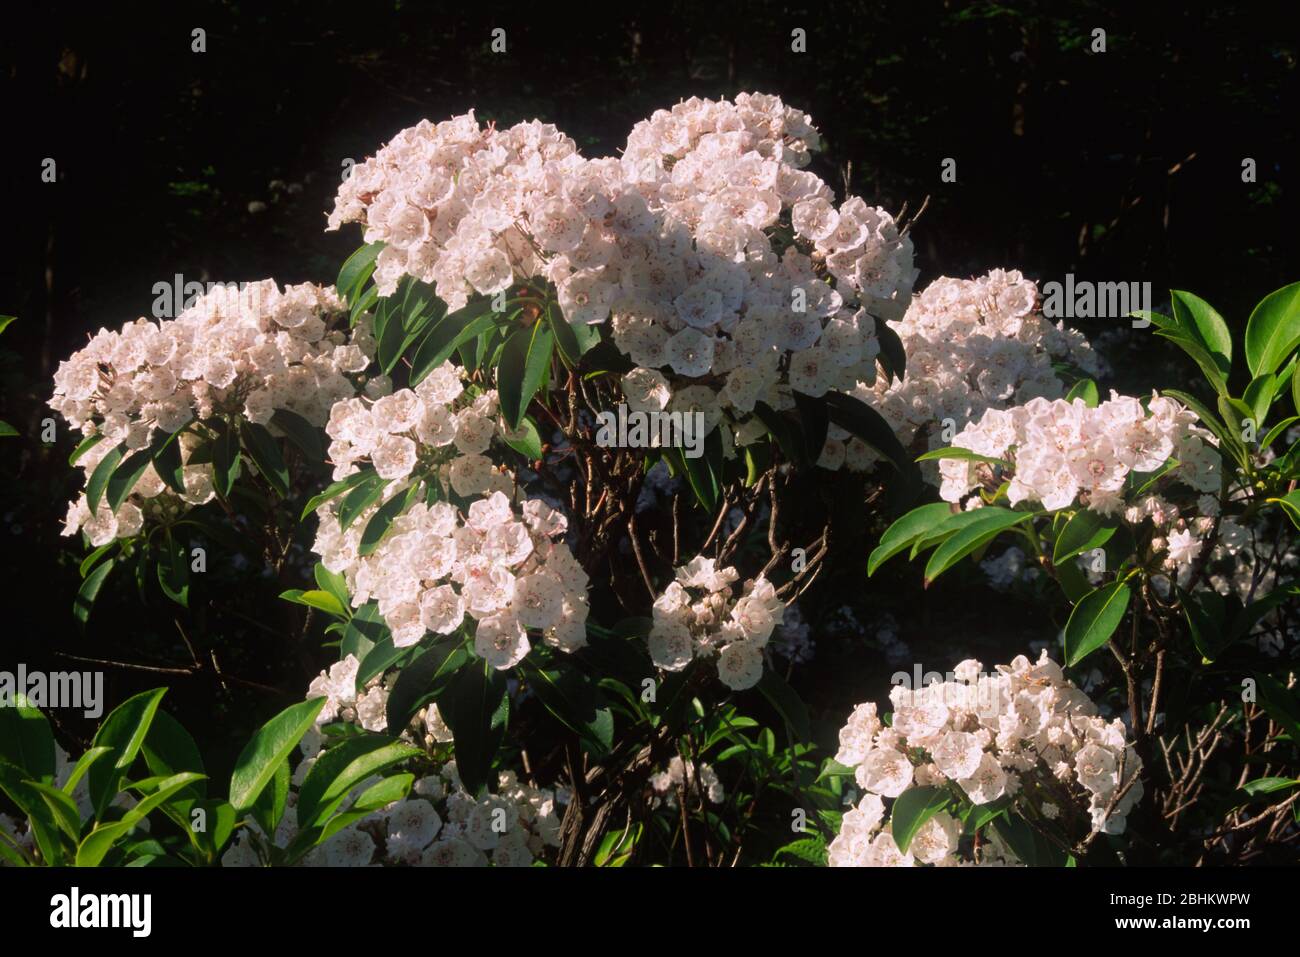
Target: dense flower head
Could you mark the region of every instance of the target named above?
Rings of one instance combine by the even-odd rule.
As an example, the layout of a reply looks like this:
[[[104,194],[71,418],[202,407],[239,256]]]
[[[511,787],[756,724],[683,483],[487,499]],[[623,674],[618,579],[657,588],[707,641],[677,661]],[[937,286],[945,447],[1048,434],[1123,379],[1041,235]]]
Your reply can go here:
[[[725,798],[725,790],[714,768],[707,763],[685,760],[679,755],[674,755],[669,761],[666,769],[651,775],[649,782],[652,794],[651,803],[655,807],[661,803],[671,808],[678,807],[678,791],[683,789],[691,800],[703,799],[713,804],[721,804]]]
[[[901,380],[878,379],[870,393],[860,395],[882,413],[906,446],[919,434],[928,434],[931,449],[942,444],[938,425],[948,418],[959,428],[979,418],[987,409],[1003,409],[1038,398],[1062,398],[1065,388],[1053,368],[1054,361],[1066,361],[1092,376],[1099,372],[1097,356],[1079,333],[1048,321],[1036,310],[1039,299],[1036,285],[1017,271],[996,269],[977,279],[938,278],[914,298],[903,319],[894,325],[906,353],[906,372]]]
[[[763,649],[783,616],[784,604],[769,581],[762,577],[746,582],[740,595],[733,595],[732,584],[740,577],[733,567],[718,568],[714,560],[699,555],[677,570],[675,580],[657,598],[653,607],[653,624],[648,636],[649,653],[655,665],[668,671],[681,671],[695,658],[716,656],[719,679],[734,691],[753,687],[762,676]]]
[[[343,528],[337,499],[323,505],[314,549],[328,570],[343,575],[354,607],[374,600],[398,647],[413,645],[429,632],[446,635],[473,623],[476,652],[499,670],[515,666],[530,649],[529,632],[540,633],[547,643],[570,652],[586,643],[588,577],[565,544],[557,541],[567,530],[567,517],[540,499],[523,499],[507,474],[495,469],[485,452],[498,432],[496,394],[488,390],[470,398],[454,366],[445,364],[411,390],[402,390],[374,400],[349,399],[334,408],[327,429],[337,477],[346,477],[367,464],[386,482],[381,497]],[[377,546],[363,554],[362,537],[369,520],[398,496],[409,496],[419,486],[426,493],[407,503]]]
[[[1195,424],[1195,415],[1173,400],[1156,394],[1145,402],[1112,392],[1110,399],[1090,408],[1080,397],[1071,401],[1037,398],[1008,410],[990,409],[954,437],[950,445],[1010,463],[1011,471],[1008,498],[1013,505],[1023,501],[1037,502],[1050,511],[1065,508],[1077,502],[1106,515],[1120,513],[1127,505],[1123,492],[1129,473],[1152,473],[1173,457],[1179,463],[1171,474],[1197,492],[1218,492],[1221,481],[1221,462],[1212,438]],[[954,458],[941,461],[941,497],[956,503],[993,476],[989,463]]]
[[[491,295],[533,279],[551,283],[564,318],[574,324],[608,323],[615,343],[637,367],[632,384],[662,383],[660,407],[704,410],[711,430],[725,412],[744,419],[760,400],[779,410],[793,407],[790,389],[816,396],[875,382],[875,317],[898,318],[907,307],[916,273],[911,241],[887,212],[851,196],[836,208],[832,189],[804,167],[820,139],[809,117],[772,96],[741,94],[733,101],[688,100],[635,126],[620,159],[584,159],[556,128],[533,122],[501,130],[481,127],[471,114],[406,130],[355,171],[340,190],[329,226],[360,220],[367,240],[385,242],[374,273],[381,295],[392,291],[403,274],[432,283],[450,308],[460,308],[474,293]]]
[[[1028,803],[1049,817],[1086,813],[1086,830],[1119,835],[1125,828],[1127,813],[1142,796],[1141,761],[1127,741],[1123,722],[1101,719],[1093,702],[1069,680],[1044,651],[1036,663],[1021,655],[987,675],[976,660],[959,662],[949,680],[914,689],[896,685],[890,695],[894,710],[891,725],[881,723],[873,703],[859,704],[840,733],[836,761],[853,769],[856,782],[866,794],[858,806],[845,815],[842,830],[827,850],[831,866],[910,866],[914,864],[990,863],[968,858],[957,819],[943,811],[935,815],[916,836],[905,854],[900,853],[884,823],[884,799],[896,799],[914,786],[945,787],[974,805],[987,805],[1004,798]],[[1077,807],[1061,808],[1065,796]],[[999,853],[995,862],[1004,862],[1010,852]]]
[[[332,288],[308,284],[280,288],[272,279],[240,286],[216,285],[173,319],[156,322],[142,317],[117,331],[101,329],[85,347],[58,366],[51,406],[86,437],[103,436],[77,460],[88,476],[120,444],[130,453],[148,447],[159,433],[174,433],[193,420],[203,422],[218,414],[236,415],[277,432],[270,419],[277,409],[293,412],[315,425],[323,425],[334,402],[358,394],[375,350],[368,317],[349,331],[346,310]],[[167,491],[152,464],[115,513],[101,500],[92,516],[84,494],[71,504],[64,535],[84,528],[95,546],[138,533],[145,517],[172,514],[213,497],[211,465],[189,464],[189,455],[199,443],[191,432],[179,439],[185,471],[185,495]]]

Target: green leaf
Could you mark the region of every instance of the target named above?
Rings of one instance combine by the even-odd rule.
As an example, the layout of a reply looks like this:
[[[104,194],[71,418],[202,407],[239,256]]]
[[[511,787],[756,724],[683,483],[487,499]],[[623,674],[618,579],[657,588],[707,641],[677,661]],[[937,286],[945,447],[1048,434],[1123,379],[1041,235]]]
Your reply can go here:
[[[791,732],[792,741],[812,741],[811,723],[807,707],[799,696],[780,674],[770,668],[765,669],[756,687],[779,713]]]
[[[491,668],[481,659],[473,659],[460,670],[439,704],[439,709],[453,734],[456,763],[463,784],[470,795],[475,796],[489,783],[494,760],[506,728],[493,720],[506,698],[506,682],[504,673]]]
[[[205,767],[197,745],[192,737],[178,721],[165,712],[157,711],[141,747],[141,753],[151,773],[161,777],[171,777],[182,773],[205,774]],[[204,797],[207,791],[203,780],[195,783],[192,796],[198,798]]]
[[[1253,377],[1277,371],[1300,339],[1300,281],[1271,292],[1255,306],[1248,321],[1245,336],[1245,349],[1248,367]]]
[[[900,381],[904,378],[906,371],[906,353],[901,339],[888,322],[878,317],[874,317],[876,336],[881,348],[876,360],[885,371],[887,376]]]
[[[190,567],[186,550],[184,545],[172,541],[169,532],[161,556],[156,566],[156,573],[159,584],[165,595],[171,600],[184,607],[188,607],[189,572]]]
[[[901,474],[908,475],[914,473],[915,467],[908,454],[899,441],[892,427],[878,412],[854,396],[835,392],[828,392],[825,397],[830,421],[853,434],[890,461]]]
[[[263,477],[281,498],[287,497],[289,492],[289,473],[282,457],[277,443],[265,427],[246,420],[240,420],[240,429],[243,446]]]
[[[23,782],[36,792],[49,808],[56,824],[74,843],[78,840],[81,828],[80,812],[74,799],[68,794],[44,782],[27,780]]]
[[[1029,867],[1038,866],[1038,840],[1032,828],[1020,816],[1009,813],[993,820],[993,825],[998,834],[1016,857]]]
[[[152,462],[152,452],[148,447],[134,452],[120,463],[108,480],[105,490],[105,500],[110,510],[115,514]]]
[[[1297,698],[1296,693],[1277,680],[1268,675],[1258,674],[1255,677],[1260,705],[1272,720],[1282,728],[1290,737],[1293,744],[1300,744],[1300,702]]]
[[[296,813],[299,828],[319,826],[336,810],[353,787],[387,767],[422,753],[420,749],[380,735],[363,734],[349,738],[323,753],[312,766],[300,789]]]
[[[1192,335],[1180,328],[1165,328],[1157,330],[1156,334],[1176,344],[1196,362],[1206,379],[1219,395],[1227,394],[1227,378],[1221,369],[1220,360]]]
[[[720,492],[721,448],[719,430],[715,429],[705,440],[704,449],[705,454],[699,457],[687,457],[683,449],[674,447],[664,450],[664,457],[672,465],[675,476],[684,474],[697,500],[706,511],[711,512],[716,508]]]
[[[92,515],[96,512],[101,499],[110,479],[123,459],[125,447],[124,443],[111,450],[98,464],[91,474],[86,486],[87,506]]]
[[[380,499],[388,482],[371,471],[347,493],[340,504],[337,513],[341,531],[345,531],[360,514]]]
[[[762,401],[755,403],[754,413],[769,432],[787,461],[797,464],[806,464],[807,460],[806,446],[801,437],[787,420],[782,415]]]
[[[108,747],[112,749],[111,760],[100,760],[90,766],[88,774],[88,790],[98,820],[119,790],[123,778],[134,762],[149,732],[166,688],[158,688],[135,695],[128,699],[111,712],[98,729],[92,741],[92,747]]]
[[[303,736],[313,727],[327,699],[313,698],[285,709],[261,727],[245,747],[238,758],[231,778],[229,799],[238,814],[251,808],[282,762],[286,761]]]
[[[1091,379],[1084,378],[1075,383],[1065,396],[1065,401],[1071,403],[1076,399],[1082,399],[1088,408],[1097,408],[1100,399],[1097,384]]]
[[[20,769],[27,778],[50,784],[54,781],[56,762],[55,742],[48,720],[39,709],[31,705],[20,691],[7,700],[0,696],[0,758]]]
[[[105,438],[104,433],[95,433],[83,439],[76,447],[69,457],[68,462],[69,466],[75,466],[83,455]]]
[[[1115,582],[1094,590],[1082,599],[1073,609],[1065,627],[1065,646],[1068,666],[1074,666],[1107,642],[1122,621],[1131,597],[1130,587],[1122,582]]]
[[[1221,446],[1231,452],[1235,460],[1240,464],[1244,464],[1247,459],[1246,451],[1238,433],[1231,430],[1198,399],[1190,394],[1179,390],[1165,389],[1161,393],[1174,399],[1184,405],[1197,416],[1201,423],[1219,439]]]
[[[814,866],[825,866],[827,858],[827,849],[823,840],[819,837],[808,837],[796,840],[779,848],[775,853],[774,858],[784,855]]]
[[[477,337],[494,326],[496,318],[490,311],[466,322],[470,310],[483,308],[482,303],[475,303],[445,317],[435,325],[413,355],[409,382],[412,388],[451,356],[461,344]]]
[[[570,668],[561,670],[532,667],[527,670],[530,686],[546,709],[565,726],[585,740],[596,759],[607,756],[612,745],[612,725],[608,703],[586,676]]]
[[[919,462],[924,461],[950,459],[982,462],[999,465],[1008,468],[1012,468],[1012,463],[995,457],[983,455],[967,449],[953,446],[937,449],[925,453],[917,457],[915,461]]]
[[[914,836],[924,823],[949,805],[951,797],[948,791],[940,787],[925,786],[908,788],[892,804],[890,827],[893,838],[900,852],[905,854]]]
[[[313,570],[315,580],[320,589],[328,592],[336,598],[344,608],[350,608],[350,597],[347,590],[345,575],[329,571],[322,563],[317,562]]]
[[[94,763],[105,755],[112,753],[113,748],[106,746],[97,746],[89,749],[80,757],[74,766],[67,780],[62,787],[66,794],[72,795],[80,781]]]
[[[496,374],[496,379],[502,413],[508,426],[517,429],[533,397],[549,375],[554,336],[546,324],[537,321],[531,328],[518,328],[506,339]]]
[[[1262,429],[1265,422],[1278,385],[1277,377],[1272,373],[1267,373],[1252,381],[1246,389],[1243,395],[1243,401],[1251,410],[1251,416],[1257,429]]]
[[[367,523],[363,531],[358,550],[360,556],[367,556],[374,552],[382,542],[395,519],[405,512],[408,507],[416,497],[420,488],[420,483],[416,482],[403,491],[398,491],[379,507]]]
[[[217,434],[213,444],[213,480],[215,488],[223,498],[229,498],[232,489],[241,472],[241,463],[239,439],[235,430],[227,421],[218,419],[213,426]]]
[[[19,433],[12,425],[5,421],[0,420],[0,437],[10,437],[17,436]]]
[[[407,727],[417,712],[431,701],[437,699],[464,665],[471,659],[456,636],[448,636],[422,651],[401,669],[385,704],[390,736],[400,735]]]
[[[337,294],[350,303],[355,301],[364,285],[374,272],[377,257],[385,246],[384,242],[374,242],[361,247],[351,254],[341,267],[336,283]]]
[[[792,395],[800,420],[807,462],[817,462],[825,446],[828,433],[829,419],[825,397],[812,397],[793,390]]]
[[[1231,370],[1232,342],[1230,333],[1225,322],[1213,307],[1195,295],[1185,291],[1171,290],[1171,300],[1174,317],[1182,330],[1204,348],[1212,358],[1215,367],[1224,381],[1228,379]]]
[[[1300,785],[1300,779],[1294,779],[1278,777],[1265,777],[1248,782],[1242,786],[1242,790],[1251,797],[1272,793]]]
[[[25,771],[0,758],[0,789],[30,820],[33,837],[44,861],[55,866],[62,865],[64,856],[59,824],[49,806],[36,789],[26,782]]]
[[[570,366],[576,366],[583,355],[600,341],[599,325],[569,324],[559,310],[548,304],[546,312],[547,320],[562,356]]]
[[[1260,442],[1258,447],[1262,450],[1270,448],[1277,439],[1293,425],[1300,420],[1300,416],[1289,416],[1274,425]]]
[[[927,563],[923,583],[926,588],[944,572],[966,556],[989,542],[1004,531],[1033,518],[1033,512],[1017,512],[992,506],[975,509],[972,514],[976,516],[938,546]]]
[[[348,618],[347,607],[332,593],[322,590],[306,590],[292,589],[281,593],[279,598],[320,610],[339,618]]]
[[[320,493],[312,497],[307,503],[300,518],[305,520],[308,515],[315,511],[323,504],[355,488],[372,477],[376,477],[372,470],[361,470],[333,483]]]
[[[1292,491],[1281,497],[1266,499],[1267,502],[1280,506],[1296,527],[1300,529],[1300,489]]]
[[[372,600],[357,609],[347,623],[339,649],[340,660],[352,653],[360,662],[371,648],[390,634],[385,622],[379,613],[377,603]]]
[[[1090,509],[1080,509],[1066,524],[1054,543],[1052,559],[1053,565],[1059,565],[1080,553],[1090,551],[1103,545],[1113,536],[1118,526],[1118,520],[1101,514]]]
[[[520,434],[515,438],[504,436],[504,442],[530,462],[534,462],[542,458],[543,452],[541,436],[536,425],[530,416],[525,416],[516,432]]]
[[[99,565],[84,579],[79,589],[73,605],[73,615],[81,625],[85,625],[101,587],[114,566],[116,559],[111,559]]]
[[[1177,592],[1188,624],[1193,643],[1205,662],[1213,662],[1234,637],[1225,629],[1226,607],[1222,597],[1217,592],[1207,591],[1194,595],[1177,586]]]
[[[412,646],[398,647],[394,646],[391,635],[385,628],[385,634],[359,659],[360,665],[356,679],[356,686],[359,692],[373,678],[382,674],[389,668],[400,662],[412,652]]]
[[[867,569],[869,578],[881,564],[900,552],[921,535],[938,527],[954,514],[950,503],[941,502],[923,505],[908,512],[893,523],[881,537],[879,544],[869,556]]]
[[[320,465],[327,461],[327,448],[323,431],[295,412],[283,408],[275,410],[271,417],[270,422],[284,433],[288,440],[301,451],[309,463]]]

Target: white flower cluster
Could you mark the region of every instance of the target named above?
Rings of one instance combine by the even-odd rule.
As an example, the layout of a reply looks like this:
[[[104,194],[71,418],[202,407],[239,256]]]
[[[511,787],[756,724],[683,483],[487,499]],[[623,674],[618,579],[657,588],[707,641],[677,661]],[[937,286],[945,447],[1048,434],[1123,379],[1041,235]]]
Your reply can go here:
[[[390,480],[380,500],[362,512],[345,530],[338,518],[338,500],[324,504],[313,549],[329,571],[344,575],[354,607],[375,600],[398,648],[416,644],[429,630],[444,635],[458,631],[468,618],[475,621],[475,651],[500,670],[515,666],[529,650],[528,630],[540,631],[548,644],[571,651],[585,644],[588,577],[565,544],[553,541],[567,531],[567,518],[539,498],[516,502],[513,482],[484,455],[496,431],[496,393],[487,391],[468,401],[456,368],[446,363],[416,387],[373,400],[351,399],[334,406],[327,428],[336,477],[346,477],[368,462],[380,477]],[[426,480],[436,496],[448,485],[457,496],[474,499],[463,512],[446,500],[416,501],[397,517],[377,547],[363,556],[361,538],[370,519],[396,496],[408,496],[414,483]]]
[[[356,685],[360,664],[355,655],[349,654],[314,679],[308,687],[307,698],[324,697],[326,701],[315,722],[318,726],[341,720],[356,724],[369,731],[382,733],[387,727],[387,706],[388,690],[383,684],[381,675],[373,677],[362,692],[358,693]]]
[[[696,657],[718,656],[717,667],[720,680],[733,691],[752,688],[762,676],[763,649],[783,617],[784,605],[771,583],[762,577],[745,583],[741,597],[733,599],[731,584],[740,577],[734,567],[717,568],[714,560],[699,555],[676,571],[676,578],[653,603],[653,624],[647,640],[653,664],[668,671],[681,671]]]
[[[360,376],[370,365],[374,344],[367,318],[349,333],[346,310],[332,288],[305,284],[280,289],[272,279],[241,286],[217,285],[172,320],[137,319],[117,332],[101,329],[84,348],[58,366],[51,406],[86,436],[104,436],[78,460],[88,477],[105,456],[123,442],[128,453],[148,447],[158,431],[173,433],[192,419],[206,420],[218,413],[239,414],[253,423],[266,424],[277,409],[288,409],[321,426],[335,402],[357,394]],[[64,535],[71,535],[84,526],[96,546],[139,532],[148,501],[163,493],[164,485],[151,465],[115,515],[102,501],[92,517],[84,495],[70,505]],[[211,465],[185,467],[185,496],[165,495],[159,504],[173,509],[199,504],[212,498]],[[197,444],[189,433],[180,439],[184,462]]]
[[[98,502],[94,515],[90,511],[87,496],[83,491],[69,506],[61,535],[70,536],[82,530],[92,546],[97,548],[120,538],[128,538],[139,534],[147,521],[172,522],[189,507],[204,504],[215,496],[211,462],[191,463],[191,457],[203,440],[193,433],[184,433],[177,440],[181,456],[184,493],[180,495],[167,486],[152,464],[148,465],[125,500],[113,512],[104,496]],[[87,451],[79,461],[88,479],[96,467],[115,447],[111,441],[101,441]]]
[[[830,187],[802,167],[820,140],[808,117],[771,96],[740,94],[734,102],[690,99],[635,126],[621,159],[583,159],[571,139],[536,121],[504,130],[482,129],[471,114],[406,130],[356,170],[340,189],[329,227],[364,221],[366,240],[385,242],[374,273],[381,293],[391,292],[403,274],[433,283],[452,309],[461,307],[473,293],[495,294],[534,277],[554,283],[562,312],[571,324],[611,323],[615,343],[638,367],[629,387],[629,406],[704,410],[711,429],[725,407],[747,415],[761,399],[779,410],[792,407],[789,388],[814,396],[875,381],[875,316],[898,318],[906,307],[915,277],[912,245],[889,214],[852,196],[836,209]]]
[[[460,369],[446,361],[422,380],[414,389],[404,389],[372,399],[354,397],[336,403],[329,411],[326,431],[331,441],[327,453],[334,468],[334,479],[344,479],[369,463],[382,480],[401,481],[432,466],[449,465],[448,478],[457,494],[468,496],[495,491],[510,491],[513,485],[509,477],[493,469],[491,461],[485,454],[499,431],[496,421],[498,406],[497,392],[489,390],[470,396],[465,390]]]
[[[1171,399],[1154,394],[1147,403],[1111,392],[1111,399],[1091,408],[1080,398],[1070,402],[1037,398],[1008,410],[991,409],[956,435],[950,445],[1013,463],[1014,471],[1007,494],[1011,505],[1030,500],[1049,510],[1065,509],[1077,500],[1102,514],[1116,514],[1126,507],[1122,489],[1130,472],[1148,473],[1157,470],[1172,457],[1179,461],[1174,475],[1196,491],[1217,492],[1221,481],[1221,460],[1207,432],[1194,426],[1196,416]],[[989,464],[963,459],[945,459],[940,462],[941,498],[956,503],[992,476]]]
[[[1067,360],[1093,376],[1100,372],[1096,355],[1080,333],[1046,321],[1036,309],[1039,294],[1034,283],[1019,272],[996,269],[977,279],[938,278],[914,298],[903,319],[894,326],[906,352],[906,373],[901,381],[879,379],[871,396],[863,395],[886,419],[906,446],[920,433],[930,432],[930,448],[941,445],[935,425],[947,419],[964,426],[991,408],[1003,408],[1039,397],[1053,399],[1063,396],[1063,386],[1053,369],[1053,360]]]
[[[661,803],[671,808],[677,808],[678,788],[684,789],[688,796],[700,796],[713,804],[721,804],[725,798],[725,790],[713,767],[705,762],[699,762],[697,770],[696,762],[685,760],[679,755],[674,755],[670,760],[666,770],[653,774],[649,781],[653,794],[652,805],[657,807]]]
[[[884,798],[895,799],[913,786],[948,786],[975,805],[986,805],[1005,797],[1030,804],[1049,818],[1062,816],[1062,802],[1086,807],[1092,830],[1114,835],[1124,831],[1127,813],[1142,796],[1141,761],[1127,741],[1121,720],[1104,721],[1087,695],[1074,686],[1044,651],[1036,664],[1022,656],[986,675],[979,661],[967,660],[955,666],[953,679],[914,690],[896,685],[890,696],[895,712],[888,728],[878,719],[874,703],[859,704],[840,733],[836,761],[854,769],[856,783],[867,793],[857,807],[845,813],[841,830],[827,851],[831,866],[910,866],[916,863],[943,865],[962,863],[961,826],[954,816],[941,811],[923,825],[903,855],[884,822]]]

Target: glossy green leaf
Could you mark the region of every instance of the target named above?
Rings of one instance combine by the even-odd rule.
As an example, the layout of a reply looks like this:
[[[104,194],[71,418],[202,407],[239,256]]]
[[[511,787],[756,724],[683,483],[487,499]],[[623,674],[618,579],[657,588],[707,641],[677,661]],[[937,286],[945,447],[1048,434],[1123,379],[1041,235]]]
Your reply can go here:
[[[946,809],[953,798],[945,788],[929,786],[907,788],[894,802],[891,809],[890,828],[892,837],[900,852],[905,854],[913,838],[922,825],[936,814]]]
[[[1065,647],[1068,665],[1074,666],[1106,643],[1122,621],[1131,597],[1131,591],[1128,585],[1122,582],[1115,582],[1094,590],[1082,599],[1073,609],[1065,627]]]
[[[239,814],[250,809],[261,793],[274,776],[279,765],[286,760],[301,739],[313,726],[325,703],[325,698],[313,698],[287,708],[262,726],[241,752],[232,775],[229,796],[231,804]]]
[[[1248,321],[1245,336],[1245,351],[1249,370],[1253,376],[1278,371],[1300,339],[1300,281],[1271,292],[1255,306]]]

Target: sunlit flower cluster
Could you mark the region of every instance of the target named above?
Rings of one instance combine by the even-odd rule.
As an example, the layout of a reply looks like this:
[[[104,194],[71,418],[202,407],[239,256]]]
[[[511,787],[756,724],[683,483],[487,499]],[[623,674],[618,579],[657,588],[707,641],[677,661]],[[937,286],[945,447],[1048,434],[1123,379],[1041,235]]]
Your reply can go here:
[[[919,433],[928,435],[930,448],[943,445],[941,424],[949,418],[957,429],[976,420],[989,408],[1002,409],[1037,398],[1060,399],[1065,390],[1053,367],[1053,361],[1066,361],[1092,376],[1099,372],[1098,360],[1080,333],[1045,320],[1037,310],[1038,294],[1035,284],[1019,272],[996,269],[974,280],[939,277],[914,298],[903,319],[894,326],[906,353],[906,373],[901,381],[878,379],[869,400],[909,446]]]
[[[340,518],[340,498],[322,505],[314,549],[328,570],[344,576],[354,607],[374,600],[398,648],[413,645],[430,631],[447,636],[474,621],[475,651],[500,670],[516,665],[530,649],[529,630],[542,635],[547,643],[571,651],[585,643],[588,576],[559,538],[567,531],[567,518],[540,499],[520,500],[510,476],[495,469],[486,453],[497,431],[495,392],[469,397],[455,368],[447,363],[416,386],[370,401],[359,398],[342,402],[332,411],[327,429],[336,477],[346,477],[368,464],[386,484],[380,498],[361,511],[345,529]],[[391,511],[396,497],[405,497],[383,538],[363,545],[364,530],[381,509]],[[448,498],[453,493],[463,504],[456,505]]]
[[[1142,796],[1141,761],[1127,741],[1123,722],[1102,720],[1090,699],[1069,681],[1044,651],[1035,664],[1022,656],[986,675],[979,661],[967,660],[957,665],[950,679],[915,689],[895,685],[890,696],[894,709],[891,725],[881,723],[873,703],[859,704],[840,733],[836,761],[853,769],[856,782],[867,794],[856,809],[846,813],[843,828],[828,850],[832,866],[886,866],[959,863],[963,861],[962,828],[955,817],[942,810],[923,825],[905,854],[900,853],[889,829],[880,830],[885,819],[883,799],[896,799],[913,786],[944,787],[974,805],[988,805],[1005,798],[1060,822],[1068,834],[1077,812],[1084,832],[1123,833],[1127,813]]]
[[[654,665],[668,671],[681,671],[695,658],[716,656],[719,679],[732,690],[744,690],[758,683],[763,670],[763,649],[783,617],[784,605],[771,583],[762,577],[745,583],[742,594],[734,598],[732,584],[740,577],[733,567],[718,568],[713,560],[699,555],[676,571],[676,578],[654,602],[653,624],[647,640]]]
[[[694,761],[685,760],[679,755],[673,755],[665,770],[653,774],[649,781],[653,793],[652,804],[657,806],[661,803],[671,808],[677,808],[679,791],[684,790],[688,797],[688,801],[705,800],[713,804],[721,804],[725,798],[725,790],[713,767],[705,762],[699,762],[698,767]]]
[[[201,423],[225,412],[278,431],[270,419],[277,409],[292,411],[316,426],[324,423],[334,402],[358,394],[375,348],[367,318],[349,332],[346,311],[332,288],[303,284],[280,289],[272,279],[244,285],[216,285],[172,320],[137,319],[117,332],[101,329],[84,348],[59,365],[51,406],[86,437],[103,436],[77,460],[88,476],[120,444],[129,453],[149,447],[159,432],[172,433],[196,419]],[[212,498],[211,466],[195,464],[184,469],[185,494],[164,493],[163,483],[152,464],[115,514],[101,498],[92,516],[84,494],[70,506],[64,535],[83,527],[95,545],[136,534],[151,510],[181,509]],[[198,443],[190,432],[180,438],[183,462]]]
[[[952,446],[1009,463],[1010,483],[1007,495],[1012,506],[1022,501],[1034,502],[1051,511],[1079,502],[1102,514],[1118,514],[1128,506],[1123,492],[1129,473],[1152,473],[1172,458],[1177,459],[1176,477],[1196,491],[1217,493],[1221,480],[1221,460],[1209,434],[1194,425],[1196,416],[1173,400],[1156,394],[1146,401],[1111,393],[1111,399],[1091,408],[1079,397],[1071,402],[1038,398],[1008,410],[991,409],[952,438]],[[940,462],[941,497],[955,503],[994,480],[994,464],[954,457]]]
[[[475,294],[497,294],[529,279],[551,282],[562,313],[573,324],[609,323],[615,343],[638,368],[628,381],[629,405],[704,411],[711,430],[725,410],[742,419],[762,400],[775,409],[792,408],[791,389],[815,396],[874,383],[878,350],[873,317],[897,318],[905,311],[915,277],[911,242],[888,213],[852,196],[836,208],[832,189],[803,167],[820,140],[808,117],[771,96],[741,94],[734,102],[692,99],[635,126],[621,158],[585,160],[556,128],[530,122],[504,130],[480,127],[472,114],[405,130],[353,173],[340,190],[329,225],[363,221],[367,241],[383,241],[374,275],[381,295],[392,291],[403,274],[430,282],[454,310]],[[737,440],[752,440],[763,430],[757,425]]]

